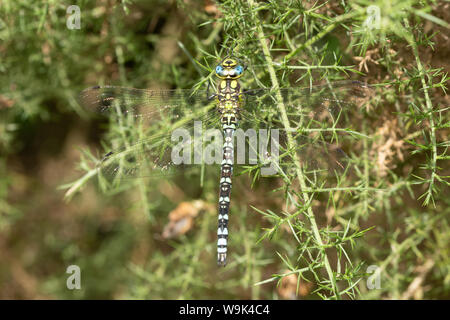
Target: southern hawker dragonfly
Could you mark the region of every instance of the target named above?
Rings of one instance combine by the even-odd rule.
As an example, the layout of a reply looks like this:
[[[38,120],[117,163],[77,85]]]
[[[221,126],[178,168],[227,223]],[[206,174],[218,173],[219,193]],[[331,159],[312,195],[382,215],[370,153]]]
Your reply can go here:
[[[182,168],[201,166],[213,163],[220,165],[220,178],[218,207],[217,252],[218,265],[225,265],[227,260],[228,228],[233,169],[236,163],[258,170],[271,169],[266,172],[285,177],[293,167],[293,153],[299,161],[301,169],[311,186],[322,186],[345,175],[350,165],[349,158],[338,144],[338,136],[340,125],[346,118],[345,110],[361,107],[372,90],[367,84],[355,81],[343,81],[303,88],[292,87],[273,90],[268,88],[243,90],[239,81],[247,67],[235,56],[226,56],[214,69],[218,80],[216,92],[210,95],[209,90],[152,90],[110,86],[97,86],[86,89],[80,94],[81,104],[89,110],[109,115],[120,123],[122,144],[108,151],[98,165],[98,174],[113,179],[121,179],[131,177],[149,177],[169,174]],[[137,125],[146,133],[145,138],[133,136],[133,130],[126,129]],[[286,112],[284,119],[279,114],[280,103]],[[202,129],[216,128],[206,135]],[[286,146],[289,137],[292,144]],[[245,143],[241,148],[238,140]]]

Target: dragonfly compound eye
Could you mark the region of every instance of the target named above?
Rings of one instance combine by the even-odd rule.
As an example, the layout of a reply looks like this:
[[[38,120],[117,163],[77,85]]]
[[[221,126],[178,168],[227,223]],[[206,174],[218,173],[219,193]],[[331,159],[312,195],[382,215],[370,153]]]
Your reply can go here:
[[[216,74],[217,74],[221,76],[223,75],[223,67],[219,65],[218,65],[215,70]]]
[[[238,75],[242,74],[244,70],[242,66],[240,65],[239,65],[233,70],[235,70],[235,74]]]

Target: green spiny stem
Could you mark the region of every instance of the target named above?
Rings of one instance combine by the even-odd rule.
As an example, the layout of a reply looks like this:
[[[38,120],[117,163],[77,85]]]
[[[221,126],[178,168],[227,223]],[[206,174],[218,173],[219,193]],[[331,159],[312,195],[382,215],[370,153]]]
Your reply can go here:
[[[306,48],[325,36],[335,28],[336,28],[338,24],[343,22],[344,21],[352,18],[359,14],[358,12],[350,12],[348,13],[340,16],[335,19],[334,22],[329,25],[323,30],[319,33],[313,37],[311,38],[302,45],[290,53],[285,57],[287,61],[300,52],[305,48]]]
[[[264,57],[267,63],[267,68],[271,78],[272,86],[276,95],[277,107],[280,113],[284,128],[287,132],[287,141],[289,149],[293,149],[295,142],[292,136],[289,121],[282,97],[278,80],[273,66],[274,64],[270,54],[269,47],[267,46],[265,34],[262,28],[262,24],[257,15],[258,14],[253,14],[254,25],[256,26],[258,39],[261,47],[263,51]],[[335,277],[331,268],[315,218],[311,206],[307,206],[306,212],[316,241],[321,250],[324,259],[324,263],[333,291],[338,299],[340,299],[340,294],[337,286]],[[301,188],[304,202],[309,204],[310,200],[310,197],[308,193],[304,191],[306,188],[305,177],[304,179],[302,168],[299,160],[297,154],[294,154],[294,161],[296,168],[296,175]],[[252,12],[256,12],[256,6],[253,0],[248,0]],[[293,51],[291,55],[291,56],[297,52]]]
[[[426,72],[424,68],[420,59],[416,41],[414,40],[413,36],[409,36],[405,38],[411,46],[417,65],[417,69],[418,69],[424,94],[426,105],[426,110],[423,111],[428,115],[428,119],[430,123],[430,140],[432,145],[431,148],[432,155],[431,160],[431,170],[432,168],[431,176],[429,180],[429,186],[424,204],[426,206],[431,198],[434,204],[433,198],[433,190],[434,182],[436,175],[437,153],[437,146],[435,128],[435,124],[433,114],[433,108],[431,100],[428,89],[429,87],[427,84],[425,77]],[[409,24],[407,20],[408,19],[404,19],[405,26],[409,29]]]

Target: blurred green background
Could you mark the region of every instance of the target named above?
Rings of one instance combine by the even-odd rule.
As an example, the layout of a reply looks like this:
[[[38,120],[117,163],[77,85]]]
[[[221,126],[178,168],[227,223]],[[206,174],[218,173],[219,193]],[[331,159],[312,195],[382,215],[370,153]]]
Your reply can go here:
[[[330,2],[286,1],[120,1],[104,0],[75,2],[81,9],[81,29],[67,29],[69,1],[2,0],[0,7],[0,299],[9,299],[345,299],[450,299],[449,217],[450,211],[448,156],[449,99],[445,91],[450,64],[449,28],[450,4],[446,1],[365,0]],[[95,177],[81,182],[87,166],[86,154],[101,154],[100,141],[117,136],[116,128],[108,120],[92,117],[77,102],[77,94],[88,86],[107,84],[147,88],[189,88],[206,84],[215,65],[231,46],[254,66],[244,80],[246,87],[273,86],[267,70],[274,68],[282,86],[314,83],[326,79],[349,78],[388,85],[377,91],[371,108],[354,120],[370,137],[359,144],[353,155],[363,163],[366,179],[360,180],[361,189],[349,193],[333,190],[325,202],[319,197],[311,203],[312,219],[305,208],[290,208],[288,198],[299,195],[298,186],[275,179],[255,179],[250,174],[234,179],[230,228],[230,264],[225,268],[217,268],[215,251],[217,215],[218,173],[205,179],[173,178],[151,183],[142,180],[111,189],[101,189]],[[168,239],[163,234],[178,213],[192,223],[186,233]],[[67,290],[67,266],[78,265],[81,269],[81,290]],[[371,29],[366,25],[371,4],[380,10],[380,27]],[[367,285],[371,265],[378,267],[380,286],[371,290]],[[320,235],[312,232],[314,222]],[[263,52],[270,49],[270,60]]]

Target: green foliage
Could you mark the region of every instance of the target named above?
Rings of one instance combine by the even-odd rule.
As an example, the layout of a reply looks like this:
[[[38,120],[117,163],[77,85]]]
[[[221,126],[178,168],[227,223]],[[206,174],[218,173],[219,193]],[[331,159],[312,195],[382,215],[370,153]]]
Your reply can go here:
[[[332,2],[272,1],[131,1],[81,1],[81,30],[66,29],[68,2],[7,0],[0,7],[0,175],[0,226],[2,233],[0,259],[9,262],[0,268],[0,298],[50,298],[223,299],[278,299],[300,295],[315,299],[446,298],[450,292],[449,248],[448,97],[445,92],[448,78],[448,50],[443,39],[448,37],[449,24],[444,2],[424,1],[363,0]],[[218,269],[215,262],[218,172],[207,170],[200,175],[175,176],[157,180],[136,179],[112,186],[97,177],[96,165],[106,149],[145,137],[148,129],[120,119],[90,119],[77,102],[77,94],[87,86],[107,84],[145,88],[204,88],[215,81],[213,71],[216,63],[231,50],[248,64],[248,72],[242,80],[245,88],[285,88],[352,78],[374,84],[375,92],[364,108],[348,111],[344,136],[334,127],[323,129],[320,134],[332,132],[346,148],[356,171],[333,187],[311,185],[300,161],[291,154],[295,168],[280,178],[263,178],[256,167],[234,178],[230,227],[230,261],[226,268]],[[200,199],[206,204],[189,232],[169,241],[160,236],[171,212],[181,202]],[[67,291],[65,268],[74,263],[82,268],[82,291]],[[370,265],[377,265],[382,287],[368,290]],[[285,130],[290,126],[282,99],[277,99],[275,110],[261,112],[280,114]],[[368,6],[379,8],[380,18],[378,27],[368,26]],[[287,136],[288,148],[294,149],[295,138]],[[289,287],[289,279],[294,279],[295,286]]]

